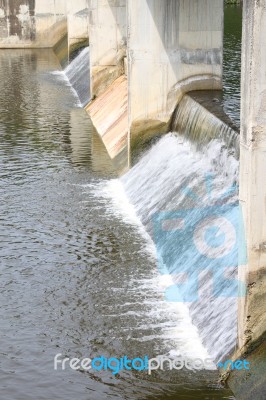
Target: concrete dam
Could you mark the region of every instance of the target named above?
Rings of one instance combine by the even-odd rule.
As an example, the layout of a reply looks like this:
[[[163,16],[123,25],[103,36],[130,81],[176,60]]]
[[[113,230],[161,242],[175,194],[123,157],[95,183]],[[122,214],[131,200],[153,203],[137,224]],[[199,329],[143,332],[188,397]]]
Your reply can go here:
[[[1,289],[0,392],[5,400],[52,399],[62,400],[147,399],[199,399],[258,400],[266,398],[265,365],[265,294],[266,192],[265,179],[266,85],[265,62],[266,0],[230,5],[221,0],[10,0],[0,0],[0,98],[1,226]]]

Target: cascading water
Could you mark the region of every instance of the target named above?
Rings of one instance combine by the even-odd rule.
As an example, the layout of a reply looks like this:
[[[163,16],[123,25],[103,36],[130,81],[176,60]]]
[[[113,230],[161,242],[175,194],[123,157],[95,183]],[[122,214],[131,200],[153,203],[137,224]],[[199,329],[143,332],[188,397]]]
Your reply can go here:
[[[237,259],[237,246],[231,247],[232,236],[231,227],[237,224],[237,202],[238,162],[234,148],[229,149],[222,137],[230,144],[236,144],[237,140],[235,132],[224,128],[221,134],[221,123],[215,124],[216,118],[211,119],[212,130],[205,123],[197,135],[201,134],[206,127],[209,138],[217,138],[196,150],[190,139],[204,120],[210,122],[209,116],[203,115],[205,109],[199,106],[199,110],[191,110],[189,114],[194,113],[194,119],[183,131],[184,135],[171,133],[160,139],[122,179],[125,190],[141,221],[156,244],[158,257],[159,273],[170,278],[168,295],[170,301],[184,301],[188,303],[193,322],[199,330],[200,336],[210,355],[217,360],[223,359],[236,343],[236,282],[235,275],[238,267],[234,264],[222,268],[219,251],[225,256],[224,262],[228,262],[228,252],[231,258]],[[208,249],[197,250],[198,241],[202,239],[203,245],[206,238],[201,238],[197,227],[208,220],[210,209],[216,216],[215,226],[202,227],[206,234],[210,233],[216,255],[208,257],[201,257]],[[177,126],[184,126],[188,115],[182,115],[181,110],[187,113],[187,102],[179,110],[179,119],[176,119]],[[165,227],[158,229],[158,220]],[[198,293],[195,295],[198,284]],[[229,137],[224,137],[226,133]]]
[[[203,145],[207,143],[212,139],[216,139],[218,138],[224,141],[228,147],[232,147],[236,150],[236,154],[238,157],[239,139],[239,134],[206,109],[188,95],[185,95],[179,105],[175,113],[172,124],[172,130],[186,135],[189,139],[199,145]]]
[[[85,47],[79,54],[66,68],[64,72],[68,79],[78,96],[81,103],[82,107],[88,103],[90,99],[90,81],[89,76],[90,78],[89,61],[89,47]]]

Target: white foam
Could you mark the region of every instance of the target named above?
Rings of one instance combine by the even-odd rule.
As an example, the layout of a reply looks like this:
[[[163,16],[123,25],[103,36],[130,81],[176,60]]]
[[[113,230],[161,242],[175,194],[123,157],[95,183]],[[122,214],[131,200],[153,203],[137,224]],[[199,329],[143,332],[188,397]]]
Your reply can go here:
[[[69,80],[64,71],[53,71],[52,70],[51,75],[53,75],[59,80],[63,81],[65,85],[69,87],[71,90],[77,101],[76,104],[77,107],[82,107],[82,105],[77,92],[71,84]]]
[[[204,151],[197,152],[188,140],[176,134],[168,134],[160,139],[121,180],[131,204],[130,210],[134,204],[135,212],[151,235],[153,230],[152,217],[154,213],[179,210],[188,205],[187,197],[191,196],[189,208],[194,207],[199,209],[216,204],[218,200],[222,198],[226,190],[238,183],[238,162],[234,156],[233,151],[229,151],[221,140],[214,140],[205,146]],[[208,295],[212,292],[212,281],[207,279],[200,288],[201,297],[199,301],[189,305],[191,314],[200,328],[200,334],[203,342],[207,347],[213,358],[219,359],[233,348],[236,340],[236,299],[226,298],[212,298]],[[168,288],[175,279],[175,275],[162,277],[166,281],[161,285]],[[237,190],[228,196],[225,202],[235,202],[238,198]],[[213,176],[210,181],[206,181],[206,176],[211,174]],[[182,256],[177,249],[176,260]],[[197,270],[193,278],[197,280]],[[183,260],[183,264],[192,260]],[[166,241],[163,246],[167,245]]]
[[[132,279],[129,285],[134,292],[138,291],[146,295],[149,293],[149,300],[145,302],[145,305],[149,304],[149,310],[125,311],[122,315],[129,315],[142,316],[143,320],[151,318],[156,318],[159,323],[162,318],[162,316],[175,325],[171,329],[167,328],[163,335],[158,336],[162,339],[171,339],[176,342],[176,346],[173,350],[179,349],[184,356],[195,358],[206,358],[210,357],[200,338],[198,330],[192,323],[188,308],[186,304],[179,302],[169,302],[164,299],[164,288],[174,283],[170,275],[160,275],[157,268],[150,271],[150,279]],[[113,215],[114,214],[122,218],[123,222],[132,225],[136,231],[142,236],[145,244],[144,248],[147,256],[152,258],[156,264],[156,249],[154,243],[146,230],[137,214],[134,206],[130,203],[121,180],[113,179],[113,180],[98,184],[94,186],[94,191],[95,195],[107,199],[106,210]],[[156,337],[149,336],[136,339],[142,341],[156,339]],[[122,289],[117,288],[118,291]]]

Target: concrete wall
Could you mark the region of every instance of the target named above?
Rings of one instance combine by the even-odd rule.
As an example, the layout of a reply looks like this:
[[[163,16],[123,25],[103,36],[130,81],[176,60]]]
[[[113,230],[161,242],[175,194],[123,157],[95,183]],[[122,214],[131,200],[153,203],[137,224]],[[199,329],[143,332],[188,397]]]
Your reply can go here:
[[[67,1],[67,10],[68,32],[68,43],[69,53],[75,50],[80,44],[84,43],[88,44],[89,36],[89,27],[88,23],[89,21],[89,17],[88,0],[77,0],[73,1]]]
[[[222,87],[222,58],[223,36],[223,0],[128,0],[128,44],[129,106],[130,120],[132,139],[137,136],[139,141],[142,132],[166,130],[170,119],[176,105],[184,92],[189,90],[206,89],[217,89]]]
[[[103,94],[113,83],[115,91],[117,86],[114,82],[122,75],[127,76],[127,121],[129,136],[128,141],[124,135],[123,143],[130,143],[130,150],[135,144],[147,139],[155,133],[165,132],[169,129],[170,121],[175,108],[186,91],[201,89],[220,89],[222,85],[223,11],[223,0],[89,0],[89,27],[91,66],[91,98],[101,96],[100,103],[105,104]],[[124,103],[122,108],[116,105],[115,109],[119,119],[123,113],[123,125],[125,120]],[[114,148],[122,151],[120,144],[116,143],[110,151],[114,157]],[[97,115],[97,122],[101,128],[108,125],[101,122]],[[113,134],[120,138],[120,132],[113,129]],[[103,131],[100,135],[105,136],[107,132]],[[88,107],[88,112],[96,109]],[[103,113],[102,118],[108,118]],[[111,142],[116,142],[114,137]]]
[[[126,49],[125,44],[127,31],[126,10],[126,0],[89,0],[89,31],[90,45],[91,67],[91,93],[92,97],[100,94],[117,78],[124,73],[123,64],[123,59]]]
[[[247,268],[240,268],[240,279],[246,281],[247,291],[247,297],[239,301],[239,348],[234,358],[244,357],[251,362],[251,371],[243,371],[240,376],[237,371],[230,374],[229,383],[238,398],[244,400],[254,399],[258,400],[266,398],[265,360],[266,356],[265,334],[266,326],[266,182],[266,40],[266,0],[253,1],[243,0],[243,29],[241,115],[240,173],[240,199],[243,211],[246,235],[248,260]]]
[[[46,47],[52,47],[67,33],[66,10],[66,0],[0,0],[0,48]]]

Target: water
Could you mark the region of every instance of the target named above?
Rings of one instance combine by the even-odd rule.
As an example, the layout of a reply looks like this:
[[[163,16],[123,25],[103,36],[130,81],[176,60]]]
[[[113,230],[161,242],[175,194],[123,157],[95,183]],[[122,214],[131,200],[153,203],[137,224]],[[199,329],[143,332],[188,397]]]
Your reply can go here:
[[[214,139],[219,139],[225,143],[228,148],[232,148],[237,151],[237,157],[239,152],[239,134],[220,120],[213,114],[209,112],[196,101],[186,94],[179,104],[172,123],[172,129],[177,132],[186,136],[190,141],[195,143],[200,148],[201,148]]]
[[[240,127],[240,90],[241,68],[241,51],[242,29],[242,5],[225,5],[224,26],[224,56],[223,71],[224,69],[223,78],[223,102],[225,111],[236,124]]]
[[[238,177],[238,163],[234,154],[229,154],[226,145],[221,140],[213,140],[200,151],[195,151],[192,144],[183,136],[176,134],[168,134],[155,145],[145,155],[122,179],[126,192],[138,215],[152,238],[157,242],[158,254],[166,265],[166,271],[160,266],[161,273],[165,276],[170,275],[168,286],[174,285],[176,275],[186,273],[185,283],[190,278],[190,282],[183,284],[183,294],[185,298],[199,279],[199,298],[194,301],[188,300],[193,323],[198,328],[200,337],[209,354],[217,361],[226,356],[234,347],[236,343],[237,317],[236,298],[230,297],[234,295],[231,283],[223,279],[224,269],[217,267],[217,261],[211,271],[218,275],[219,295],[214,295],[212,286],[215,282],[214,277],[205,274],[211,262],[209,258],[203,262],[199,252],[195,250],[194,225],[199,225],[205,217],[206,208],[216,205],[219,218],[222,212],[219,207],[236,203],[238,196],[238,192],[236,188]],[[183,227],[179,236],[172,238],[169,233],[163,233],[156,238],[154,215],[159,215],[163,220],[175,222],[178,217],[174,215],[177,211],[181,212],[182,218],[186,218],[188,227]],[[228,236],[229,234],[226,221],[222,221],[219,228]],[[237,267],[229,271],[231,278],[237,274]],[[227,290],[226,298],[221,295],[222,290]]]
[[[89,47],[85,47],[69,65],[65,68],[64,72],[72,86],[76,92],[79,99],[83,108],[89,102],[90,98],[90,78],[89,80],[90,73],[89,64],[90,66],[89,59]]]
[[[217,371],[157,373],[150,378],[144,373],[124,372],[115,377],[109,372],[90,374],[71,371],[53,371],[53,358],[58,353],[70,357],[117,356],[153,356],[180,351],[184,354],[203,357],[208,354],[208,344],[203,343],[205,335],[192,321],[186,304],[166,302],[156,261],[154,245],[137,216],[143,220],[143,211],[133,208],[125,194],[125,189],[134,204],[134,195],[128,189],[136,171],[132,171],[122,181],[105,176],[109,167],[106,155],[96,138],[90,120],[66,80],[56,72],[61,68],[52,50],[0,50],[0,133],[1,137],[0,152],[1,175],[0,208],[1,221],[0,270],[1,281],[0,304],[1,335],[0,340],[0,396],[6,400],[52,399],[69,400],[75,397],[81,400],[126,399],[228,399],[231,393],[217,386]],[[169,136],[157,145],[161,146],[170,139],[179,147],[177,138]],[[157,177],[153,174],[150,189],[154,193]],[[140,209],[149,209],[149,205],[139,201]],[[145,183],[144,176],[140,174],[140,182]],[[149,169],[155,161],[152,156]],[[145,198],[144,188],[139,192]],[[152,195],[148,201],[156,201]]]

